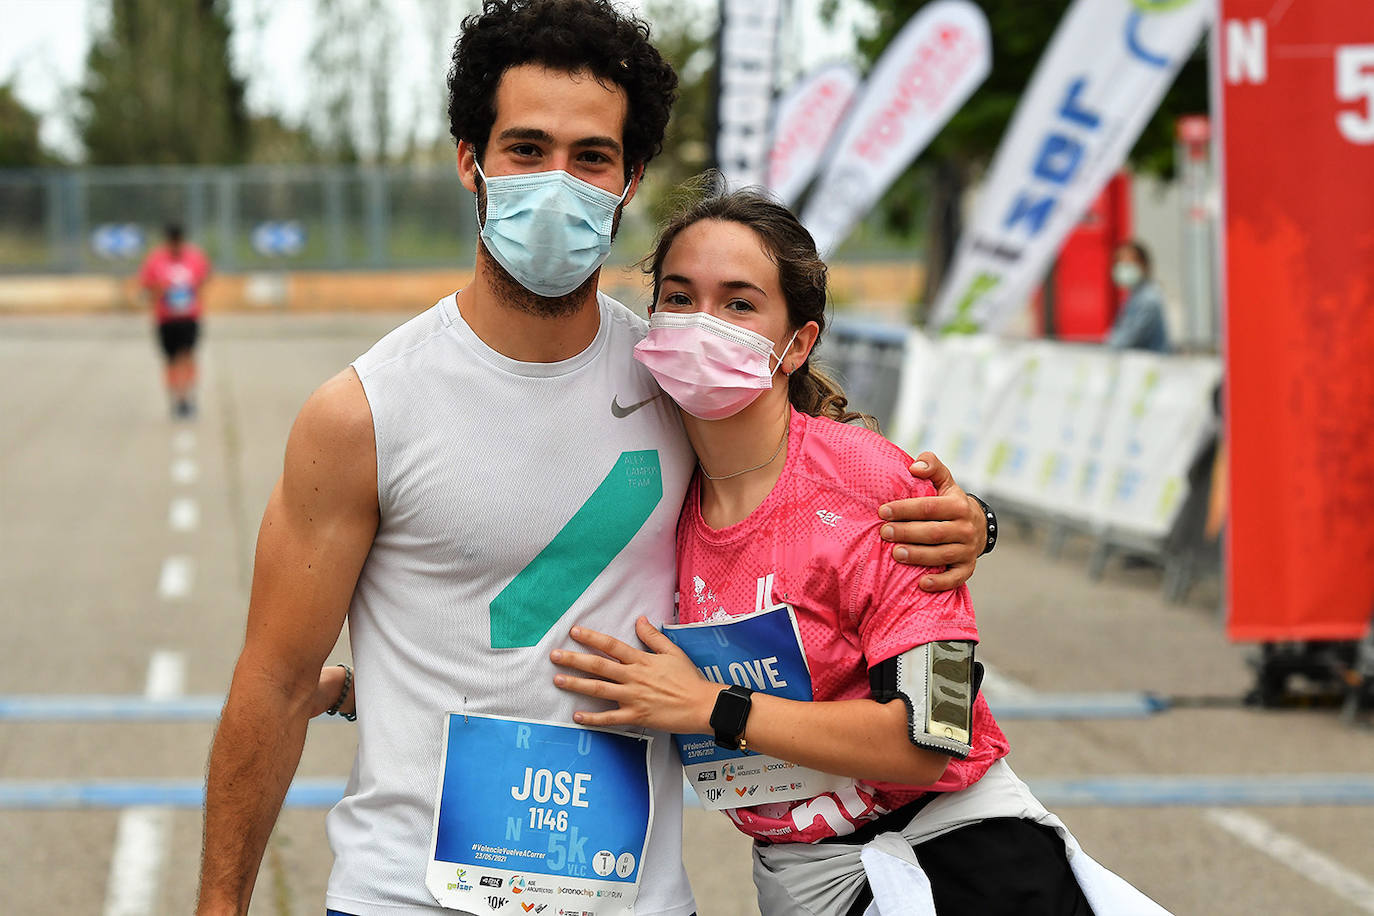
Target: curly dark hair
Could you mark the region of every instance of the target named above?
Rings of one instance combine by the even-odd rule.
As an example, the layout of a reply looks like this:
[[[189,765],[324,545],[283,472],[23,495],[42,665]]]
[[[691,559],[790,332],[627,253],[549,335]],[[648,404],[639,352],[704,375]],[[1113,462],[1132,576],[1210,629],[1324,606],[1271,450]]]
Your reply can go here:
[[[481,160],[495,119],[495,92],[505,69],[533,62],[564,71],[588,70],[600,81],[621,86],[629,100],[623,140],[627,176],[661,151],[663,135],[676,94],[677,75],[649,40],[650,28],[643,20],[621,13],[607,0],[484,0],[481,12],[465,18],[452,53],[447,79],[450,131],[455,141],[467,140]]]

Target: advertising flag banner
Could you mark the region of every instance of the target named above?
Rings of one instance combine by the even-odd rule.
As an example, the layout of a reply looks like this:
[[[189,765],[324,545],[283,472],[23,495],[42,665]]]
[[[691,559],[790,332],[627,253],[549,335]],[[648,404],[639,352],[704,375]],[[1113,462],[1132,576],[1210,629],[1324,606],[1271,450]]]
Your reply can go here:
[[[1355,640],[1365,633],[1374,603],[1374,286],[1374,15],[1368,2],[1310,0],[1277,7],[1268,0],[1221,0],[1212,61],[1222,150],[1227,454],[1229,463],[1228,575],[1229,635],[1238,641]]]
[[[975,215],[959,244],[956,258],[933,309],[934,326],[946,334],[997,330],[1022,309],[1053,260],[1059,246],[1122,163],[1211,18],[1214,5],[1210,0],[1078,0],[1071,6],[1034,73],[992,163]]]
[[[767,174],[782,0],[721,0],[721,18],[718,49],[719,62],[715,150],[717,166],[729,186],[763,185]]]
[[[790,206],[797,200],[814,175],[821,158],[854,96],[860,81],[858,70],[848,63],[833,63],[819,68],[804,76],[779,100],[773,130],[766,185],[782,202]]]
[[[824,256],[832,252],[990,73],[991,46],[987,21],[980,9],[969,0],[939,0],[924,7],[892,41],[863,85],[801,218]]]

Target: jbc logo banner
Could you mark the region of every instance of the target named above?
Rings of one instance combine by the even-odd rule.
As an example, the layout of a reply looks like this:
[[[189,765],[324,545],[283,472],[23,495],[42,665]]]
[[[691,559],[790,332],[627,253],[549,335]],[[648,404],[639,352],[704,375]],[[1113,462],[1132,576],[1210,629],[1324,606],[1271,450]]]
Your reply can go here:
[[[1075,0],[1037,68],[995,156],[976,215],[961,241],[952,270],[935,303],[934,320],[944,333],[968,333],[999,328],[1018,314],[1050,265],[1061,243],[1122,163],[1211,18],[1213,4],[1205,0]]]

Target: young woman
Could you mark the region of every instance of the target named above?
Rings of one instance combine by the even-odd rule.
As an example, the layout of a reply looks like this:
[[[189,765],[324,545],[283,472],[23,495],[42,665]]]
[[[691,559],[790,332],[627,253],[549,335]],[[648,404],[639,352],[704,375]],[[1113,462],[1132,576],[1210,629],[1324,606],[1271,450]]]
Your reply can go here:
[[[570,634],[591,652],[553,651],[558,686],[615,704],[609,711],[577,713],[581,725],[651,728],[688,736],[714,733],[716,745],[756,752],[715,768],[684,761],[698,789],[741,806],[726,811],[738,828],[754,839],[755,878],[763,914],[862,914],[875,896],[883,913],[1084,914],[1092,912],[1080,882],[1102,912],[1161,912],[1152,903],[1083,855],[1063,825],[1039,804],[1003,761],[1010,747],[977,689],[976,626],[967,588],[929,594],[916,585],[929,570],[897,564],[880,537],[876,509],[897,487],[924,496],[931,486],[906,474],[911,458],[875,433],[856,425],[844,397],[809,361],[825,325],[826,271],[807,232],[787,209],[753,193],[737,192],[703,200],[666,227],[650,260],[655,294],[650,331],[636,353],[678,405],[700,463],[678,525],[679,624],[714,632],[714,646],[736,646],[708,665],[640,617],[636,631],[648,652],[584,628]],[[744,623],[782,612],[794,621],[762,636],[744,634]],[[759,687],[793,681],[790,692],[723,688],[725,670]],[[710,742],[697,741],[690,754],[708,755]],[[732,782],[732,793],[713,785],[718,777]],[[810,681],[798,694],[796,673]]]

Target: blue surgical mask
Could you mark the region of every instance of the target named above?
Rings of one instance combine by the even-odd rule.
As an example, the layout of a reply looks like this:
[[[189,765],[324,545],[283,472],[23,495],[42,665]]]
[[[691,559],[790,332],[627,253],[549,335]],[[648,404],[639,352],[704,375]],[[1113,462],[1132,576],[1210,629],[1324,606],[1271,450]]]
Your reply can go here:
[[[609,254],[616,211],[629,192],[629,183],[619,197],[560,170],[488,177],[477,167],[486,187],[486,219],[479,234],[488,252],[523,286],[537,295],[550,298],[565,295],[576,289],[603,264]]]

